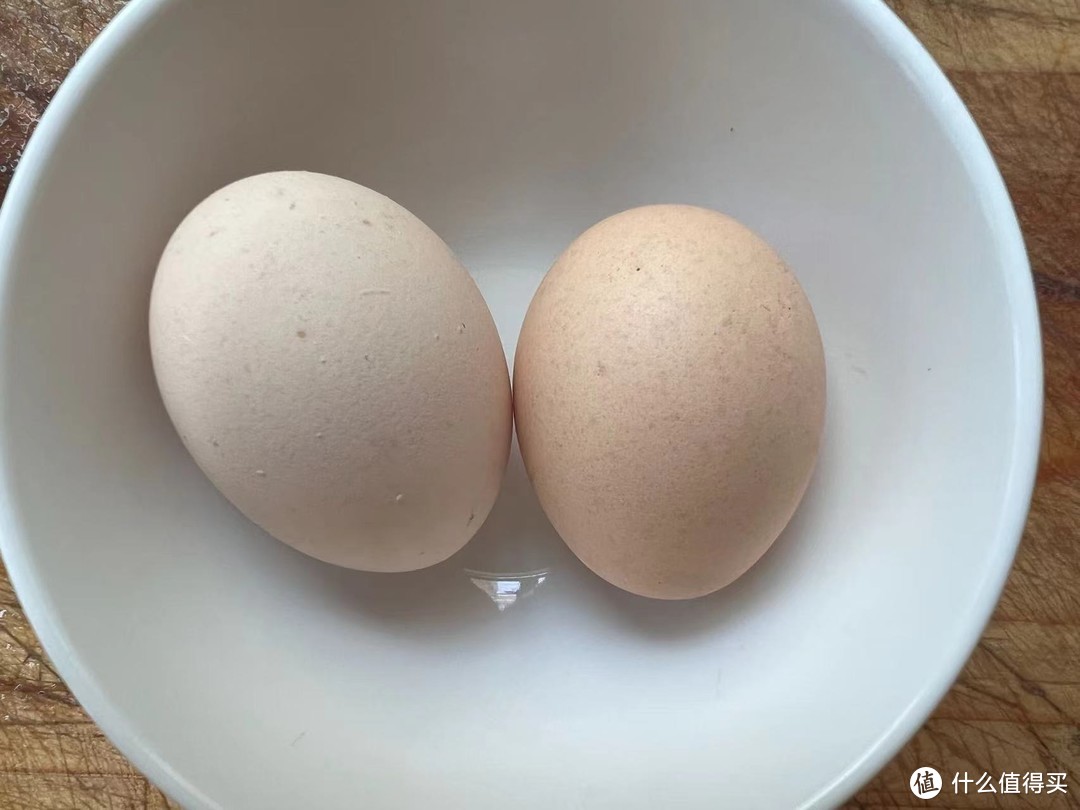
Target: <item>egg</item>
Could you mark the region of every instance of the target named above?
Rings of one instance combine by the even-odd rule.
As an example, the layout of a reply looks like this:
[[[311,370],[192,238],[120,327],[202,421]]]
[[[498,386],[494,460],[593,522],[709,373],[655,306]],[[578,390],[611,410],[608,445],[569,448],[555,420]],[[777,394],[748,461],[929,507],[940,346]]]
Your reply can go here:
[[[663,599],[687,599],[714,592],[738,578],[764,554],[790,520],[808,484],[818,453],[825,411],[825,360],[815,316],[799,283],[773,249],[746,227],[719,212],[683,205],[655,205],[628,210],[604,220],[578,237],[551,267],[530,304],[519,339],[514,366],[514,403],[522,457],[545,513],[570,548],[597,575],[634,594]]]
[[[166,409],[193,459],[228,500],[272,536],[315,558],[344,567],[381,572],[408,571],[438,563],[461,549],[483,523],[495,500],[508,457],[513,424],[508,368],[495,324],[478,288],[444,242],[414,215],[382,194],[340,178],[304,172],[276,172],[242,179],[216,192],[193,209],[172,235],[157,266],[150,302],[149,327],[153,367]]]

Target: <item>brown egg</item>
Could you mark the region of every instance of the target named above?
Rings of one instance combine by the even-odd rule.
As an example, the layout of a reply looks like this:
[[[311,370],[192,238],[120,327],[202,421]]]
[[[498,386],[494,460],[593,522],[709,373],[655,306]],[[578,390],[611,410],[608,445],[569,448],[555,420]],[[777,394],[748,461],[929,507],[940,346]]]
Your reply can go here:
[[[374,191],[339,178],[300,172],[281,172],[246,178],[221,189],[196,207],[176,229],[159,263],[150,303],[150,336],[154,368],[165,405],[185,445],[210,479],[240,511],[282,541],[314,557],[346,567],[374,571],[405,571],[438,563],[460,549],[479,528],[494,503],[508,457],[512,414],[508,373],[499,335],[477,286],[441,239],[407,210]]]
[[[518,435],[525,464],[546,514],[570,548],[593,571],[616,586],[643,596],[667,599],[693,598],[718,590],[739,577],[763,555],[789,521],[806,488],[818,452],[825,407],[825,372],[822,344],[811,306],[791,271],[763,240],[732,218],[692,206],[660,205],[633,209],[603,220],[576,239],[551,268],[530,305],[518,343],[514,373],[514,398]]]

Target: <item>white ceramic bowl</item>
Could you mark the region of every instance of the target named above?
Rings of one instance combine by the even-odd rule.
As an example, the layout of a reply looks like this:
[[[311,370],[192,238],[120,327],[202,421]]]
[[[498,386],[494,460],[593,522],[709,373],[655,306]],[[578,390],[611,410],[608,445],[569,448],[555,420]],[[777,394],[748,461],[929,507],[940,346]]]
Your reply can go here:
[[[137,0],[118,17],[75,68],[42,121],[11,188],[0,224],[3,555],[25,608],[65,680],[118,747],[166,791],[191,808],[677,808],[825,806],[840,802],[892,756],[945,692],[971,650],[1000,592],[1021,531],[1034,477],[1041,412],[1041,370],[1036,307],[1021,237],[1001,179],[970,117],[931,59],[885,6],[865,0],[732,1],[578,0],[317,0]],[[519,325],[540,276],[574,235],[604,216],[641,203],[688,202],[728,211],[765,235],[794,267],[817,311],[830,364],[827,435],[817,474],[794,522],[763,561],[732,587],[701,601],[663,604],[626,595],[599,581],[568,555],[545,521],[515,460],[497,509],[468,550],[435,569],[411,575],[370,575],[333,569],[276,543],[239,515],[202,476],[175,436],[155,389],[147,347],[147,300],[155,262],[173,227],[203,195],[242,175],[287,167],[337,174],[379,189],[415,212],[446,239],[481,283],[511,355]],[[514,591],[520,598],[501,612],[484,591]]]

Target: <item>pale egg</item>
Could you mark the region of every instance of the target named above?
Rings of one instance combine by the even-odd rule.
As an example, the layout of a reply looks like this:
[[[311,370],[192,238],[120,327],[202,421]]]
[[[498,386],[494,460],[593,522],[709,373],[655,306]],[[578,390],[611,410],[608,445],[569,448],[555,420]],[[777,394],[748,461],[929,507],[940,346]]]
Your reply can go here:
[[[512,415],[508,370],[495,324],[478,288],[444,242],[420,220],[384,195],[343,179],[305,172],[280,172],[249,177],[221,189],[199,204],[180,224],[160,258],[150,304],[150,338],[155,373],[167,411],[195,461],[228,500],[270,534],[313,557],[342,566],[372,571],[406,571],[439,563],[460,549],[483,523],[494,502],[508,457]]]

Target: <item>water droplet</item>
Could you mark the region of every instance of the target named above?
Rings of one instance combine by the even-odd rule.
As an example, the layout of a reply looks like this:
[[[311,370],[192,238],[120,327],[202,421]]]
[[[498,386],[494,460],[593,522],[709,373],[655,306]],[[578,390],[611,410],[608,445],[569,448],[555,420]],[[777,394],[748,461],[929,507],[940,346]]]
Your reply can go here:
[[[264,470],[260,469],[259,469],[255,471],[256,476],[265,477],[266,474]]]
[[[400,503],[403,502],[404,498],[404,493],[400,493],[396,495],[395,500],[396,503]]]
[[[521,599],[532,596],[548,577],[549,571],[545,570],[516,574],[502,574],[475,571],[466,569],[465,573],[469,576],[472,583],[489,597],[501,613]]]

